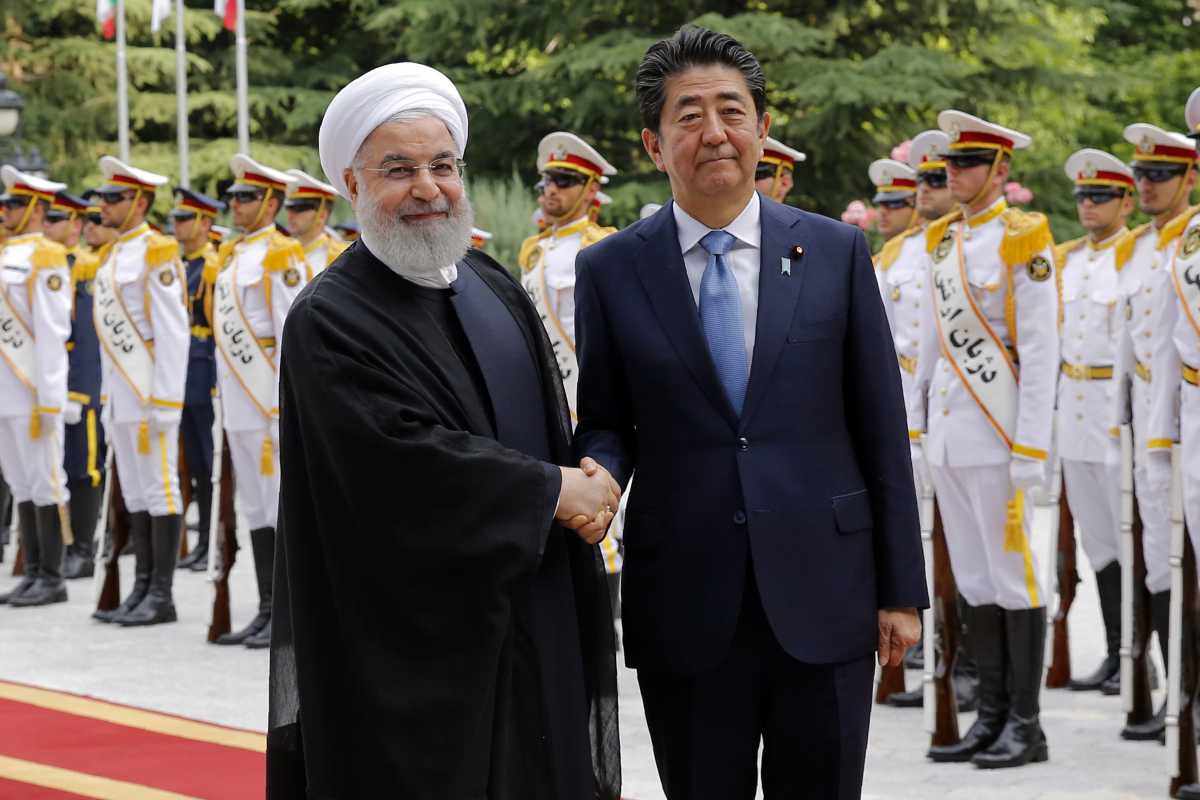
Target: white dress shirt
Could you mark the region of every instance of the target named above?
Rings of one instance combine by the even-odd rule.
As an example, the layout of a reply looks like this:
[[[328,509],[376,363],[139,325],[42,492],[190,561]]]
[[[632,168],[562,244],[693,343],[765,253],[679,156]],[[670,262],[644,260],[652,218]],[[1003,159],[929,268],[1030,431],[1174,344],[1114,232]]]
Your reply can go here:
[[[743,211],[723,230],[737,238],[734,247],[723,257],[737,283],[741,305],[748,368],[752,362],[755,339],[761,259],[760,197],[755,191]],[[713,230],[684,211],[676,202],[672,207],[677,228],[679,243],[691,291],[698,308],[701,281],[708,263],[708,254],[700,244],[702,238]]]

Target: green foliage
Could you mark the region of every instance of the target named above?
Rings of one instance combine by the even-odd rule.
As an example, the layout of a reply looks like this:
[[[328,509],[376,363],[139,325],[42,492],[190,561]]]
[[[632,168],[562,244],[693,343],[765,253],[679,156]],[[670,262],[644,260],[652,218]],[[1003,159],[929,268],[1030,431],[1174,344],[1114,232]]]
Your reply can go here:
[[[279,168],[296,166],[319,175],[315,138],[326,103],[348,81],[379,64],[409,59],[435,65],[456,80],[471,111],[470,175],[479,226],[496,233],[490,250],[511,265],[521,239],[530,234],[536,144],[549,131],[569,128],[589,139],[621,172],[605,190],[615,198],[602,222],[623,225],[635,220],[641,204],[669,197],[669,186],[643,152],[632,78],[646,46],[689,20],[734,34],[755,52],[766,69],[773,135],[810,155],[797,171],[791,203],[836,217],[850,200],[870,196],[866,166],[898,142],[934,125],[937,110],[953,106],[1030,133],[1035,147],[1016,156],[1013,177],[1034,190],[1033,207],[1048,213],[1060,240],[1078,235],[1075,210],[1062,163],[1078,147],[1095,146],[1129,157],[1121,132],[1133,120],[1180,128],[1183,102],[1200,74],[1200,51],[1193,47],[1200,16],[1198,0],[658,0],[274,0],[249,0],[251,154]],[[116,150],[114,47],[100,38],[92,4],[77,0],[8,0],[3,9],[0,67],[28,101],[22,136],[38,144],[58,175],[78,188],[95,179],[96,156]],[[193,185],[213,193],[229,183],[228,158],[235,150],[234,43],[206,0],[187,0],[184,27],[189,52],[188,103]],[[150,0],[127,0],[133,158],[175,178],[174,18],[156,36],[149,31]]]

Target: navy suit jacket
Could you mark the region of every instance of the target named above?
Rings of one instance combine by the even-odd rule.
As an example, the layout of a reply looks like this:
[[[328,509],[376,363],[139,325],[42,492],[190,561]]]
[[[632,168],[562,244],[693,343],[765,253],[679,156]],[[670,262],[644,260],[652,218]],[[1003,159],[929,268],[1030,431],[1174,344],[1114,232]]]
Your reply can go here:
[[[761,267],[755,346],[743,412],[738,419],[717,378],[688,283],[671,205],[579,253],[577,258],[576,327],[580,371],[575,454],[596,457],[623,486],[637,470],[624,527],[623,631],[629,667],[694,673],[717,665],[733,641],[750,558],[766,615],[781,646],[802,663],[835,663],[869,655],[878,645],[878,608],[928,606],[919,523],[897,359],[865,239],[856,228],[761,198]],[[791,257],[790,275],[784,274],[782,259]]]

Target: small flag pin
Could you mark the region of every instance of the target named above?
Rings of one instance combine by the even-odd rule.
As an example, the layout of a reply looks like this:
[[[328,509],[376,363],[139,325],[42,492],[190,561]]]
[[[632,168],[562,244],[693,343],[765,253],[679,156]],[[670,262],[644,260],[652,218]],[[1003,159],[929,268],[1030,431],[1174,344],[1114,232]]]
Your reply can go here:
[[[784,276],[791,276],[791,260],[786,257],[781,258],[781,274]]]

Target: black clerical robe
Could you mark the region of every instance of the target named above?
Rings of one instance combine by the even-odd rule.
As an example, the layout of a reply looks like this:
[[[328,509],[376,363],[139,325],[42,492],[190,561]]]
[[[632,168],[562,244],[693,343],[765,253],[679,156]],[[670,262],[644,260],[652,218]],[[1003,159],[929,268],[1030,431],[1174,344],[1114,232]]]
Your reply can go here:
[[[448,291],[420,287],[396,275],[358,241],[298,296],[284,329],[281,377],[281,497],[272,646],[268,797],[472,800],[607,798],[619,795],[619,747],[616,730],[615,663],[608,600],[598,551],[552,521],[561,482],[556,464],[570,464],[569,418],[553,355],[536,313],[517,283],[488,257],[473,251],[458,264],[459,278]]]

